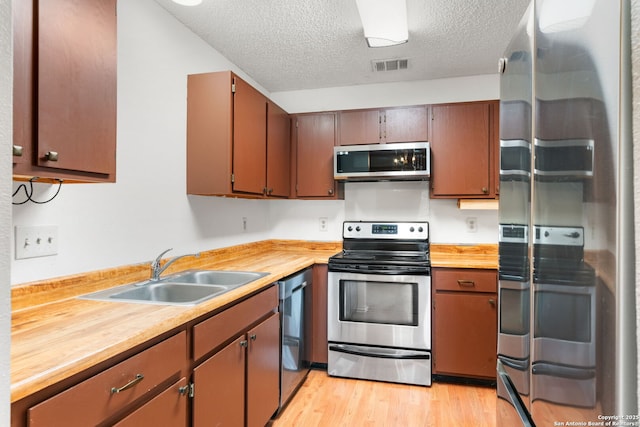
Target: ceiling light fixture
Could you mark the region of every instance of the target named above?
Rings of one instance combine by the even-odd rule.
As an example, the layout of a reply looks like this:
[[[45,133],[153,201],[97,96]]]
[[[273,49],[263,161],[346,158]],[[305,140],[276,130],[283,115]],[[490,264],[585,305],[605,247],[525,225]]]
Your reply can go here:
[[[171,0],[175,3],[186,6],[196,6],[202,3],[202,0]]]
[[[408,30],[407,21],[406,0],[356,0],[356,2],[364,30],[364,35],[367,41],[368,47],[381,47],[392,46],[408,42]]]

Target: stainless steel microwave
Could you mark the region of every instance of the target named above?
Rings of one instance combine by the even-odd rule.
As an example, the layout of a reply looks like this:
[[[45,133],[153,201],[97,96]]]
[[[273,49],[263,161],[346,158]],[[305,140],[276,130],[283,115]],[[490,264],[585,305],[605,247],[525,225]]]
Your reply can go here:
[[[390,180],[428,180],[430,176],[430,151],[428,142],[414,142],[410,143],[399,143],[341,146],[334,147],[334,179],[339,180],[367,181]]]

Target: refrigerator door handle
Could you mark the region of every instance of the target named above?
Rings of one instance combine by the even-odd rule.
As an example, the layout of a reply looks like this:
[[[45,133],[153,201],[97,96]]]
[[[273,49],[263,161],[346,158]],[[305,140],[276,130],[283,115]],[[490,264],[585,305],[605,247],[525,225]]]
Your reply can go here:
[[[498,379],[506,389],[509,399],[509,403],[513,406],[522,422],[523,427],[534,427],[533,421],[531,419],[529,414],[521,400],[517,391],[504,367],[502,360],[497,360],[497,369]]]
[[[526,360],[517,360],[509,358],[503,357],[499,354],[498,356],[500,360],[501,364],[520,371],[525,371],[529,368],[529,363],[528,359]]]
[[[561,366],[543,363],[537,363],[532,366],[532,375],[543,375],[578,380],[587,380],[595,377],[595,369],[575,368],[565,366]]]

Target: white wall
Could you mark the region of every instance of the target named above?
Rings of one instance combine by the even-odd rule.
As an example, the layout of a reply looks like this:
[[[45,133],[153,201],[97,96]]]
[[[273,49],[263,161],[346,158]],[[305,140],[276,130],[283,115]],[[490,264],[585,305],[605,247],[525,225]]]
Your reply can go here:
[[[10,206],[11,160],[8,148],[12,140],[12,47],[11,2],[0,2],[0,70],[3,70],[0,74],[0,146],[5,147],[0,153],[0,425],[10,425],[10,337],[11,308],[10,291],[10,245],[11,213]]]
[[[64,185],[59,196],[48,205],[27,204],[13,208],[13,225],[57,225],[59,229],[59,252],[57,256],[12,261],[12,284],[121,265],[149,261],[164,249],[173,247],[175,255],[205,249],[269,238],[268,205],[260,201],[186,196],[185,153],[186,117],[186,75],[192,73],[232,69],[257,86],[248,76],[180,24],[152,0],[119,1],[118,8],[118,85],[117,184]],[[38,185],[38,194],[44,199],[55,190],[47,185]],[[241,217],[248,217],[248,230],[243,233]]]
[[[11,283],[15,284],[151,260],[164,249],[174,247],[173,255],[269,238],[285,238],[333,241],[341,239],[341,222],[345,219],[368,219],[353,211],[350,200],[364,197],[377,198],[378,214],[391,218],[408,215],[401,200],[388,204],[383,202],[396,194],[393,189],[385,190],[384,183],[359,186],[347,183],[347,199],[343,201],[250,200],[185,196],[186,74],[231,69],[269,95],[248,76],[180,24],[152,0],[119,1],[118,8],[118,85],[117,184],[64,185],[58,197],[47,205],[27,204],[13,208],[13,225],[55,225],[59,227],[58,256],[11,261]],[[419,82],[412,84],[389,84],[270,94],[273,99],[291,112],[490,99],[498,98],[498,75]],[[411,219],[432,221],[431,228],[434,241],[460,243],[497,242],[497,212],[461,212],[455,209],[455,201],[431,200],[426,208],[411,214]],[[479,229],[478,233],[466,233],[459,228],[467,215],[477,217]],[[51,185],[37,184],[36,195],[42,199],[48,198],[56,190]],[[318,217],[329,218],[329,230],[321,233],[318,224]],[[425,189],[413,191],[408,197],[425,198]],[[247,217],[248,230],[242,230],[242,217]]]

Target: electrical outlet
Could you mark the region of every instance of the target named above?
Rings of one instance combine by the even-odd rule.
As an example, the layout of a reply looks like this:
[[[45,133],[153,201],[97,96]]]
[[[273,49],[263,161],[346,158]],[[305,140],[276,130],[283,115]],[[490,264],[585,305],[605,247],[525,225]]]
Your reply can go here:
[[[49,256],[58,254],[58,226],[15,226],[15,259],[22,259]]]
[[[328,218],[326,217],[320,217],[319,220],[319,230],[322,232],[327,232],[328,230]]]
[[[242,226],[243,232],[246,232],[247,230],[247,217],[242,217]]]
[[[467,217],[466,220],[466,231],[470,233],[474,233],[477,232],[477,218],[475,217]]]

